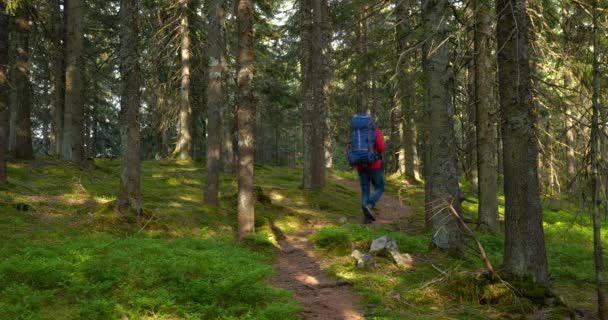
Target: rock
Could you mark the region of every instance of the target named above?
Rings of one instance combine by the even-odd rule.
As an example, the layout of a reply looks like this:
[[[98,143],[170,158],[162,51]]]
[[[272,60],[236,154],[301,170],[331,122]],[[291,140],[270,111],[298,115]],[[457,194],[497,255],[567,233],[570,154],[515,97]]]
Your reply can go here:
[[[355,249],[351,254],[351,257],[353,257],[358,260],[356,264],[357,268],[364,268],[368,267],[371,268],[375,267],[375,261],[374,257],[369,254],[364,254],[359,251],[359,250]]]
[[[369,250],[369,254],[383,256],[387,258],[392,259],[398,266],[404,267],[411,268],[413,261],[412,257],[408,254],[402,254],[399,252],[397,244],[395,240],[385,235],[385,236],[378,238],[373,240]]]
[[[391,250],[393,249],[398,251],[398,248],[395,240],[385,235],[379,238],[373,240],[369,251],[370,254],[377,254],[382,255],[382,253],[386,253]]]

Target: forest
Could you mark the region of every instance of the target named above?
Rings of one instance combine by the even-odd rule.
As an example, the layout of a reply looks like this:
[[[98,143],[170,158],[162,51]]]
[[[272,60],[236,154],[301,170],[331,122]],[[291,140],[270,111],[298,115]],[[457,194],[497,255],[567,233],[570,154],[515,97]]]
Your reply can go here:
[[[0,0],[0,319],[608,319],[605,279],[608,207],[608,0]],[[379,167],[355,166],[352,159],[357,116],[373,119],[363,138]],[[369,198],[370,178],[375,194]]]

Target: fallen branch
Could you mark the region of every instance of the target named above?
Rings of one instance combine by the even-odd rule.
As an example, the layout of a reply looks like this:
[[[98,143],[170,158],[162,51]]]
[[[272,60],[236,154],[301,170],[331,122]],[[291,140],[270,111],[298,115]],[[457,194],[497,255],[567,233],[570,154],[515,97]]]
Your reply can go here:
[[[483,260],[490,275],[493,280],[499,279],[492,266],[482,245],[470,228],[466,224],[463,220],[460,215],[451,204],[447,203],[452,212],[464,228],[474,240],[477,245]]]
[[[446,272],[440,269],[433,264],[431,264],[432,267],[439,272],[445,275],[445,276],[449,276],[450,275]]]
[[[320,283],[315,285],[306,285],[307,288],[312,289],[316,289],[333,288],[343,286],[349,286],[353,284],[351,281],[347,280],[339,280],[337,281],[324,283]]]

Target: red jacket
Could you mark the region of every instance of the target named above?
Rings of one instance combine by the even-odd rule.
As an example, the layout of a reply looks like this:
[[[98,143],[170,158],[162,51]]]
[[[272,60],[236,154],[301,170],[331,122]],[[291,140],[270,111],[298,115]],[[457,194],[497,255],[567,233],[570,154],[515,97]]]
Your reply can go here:
[[[382,135],[379,129],[375,128],[376,139],[375,140],[374,150],[378,153],[383,153],[385,149],[385,146]],[[382,168],[382,161],[378,158],[372,165],[367,167],[357,166],[357,170],[373,170]]]

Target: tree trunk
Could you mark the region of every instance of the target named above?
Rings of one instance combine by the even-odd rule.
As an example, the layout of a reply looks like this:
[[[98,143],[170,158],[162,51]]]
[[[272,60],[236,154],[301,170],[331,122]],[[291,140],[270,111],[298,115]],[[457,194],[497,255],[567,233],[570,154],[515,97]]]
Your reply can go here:
[[[30,31],[27,7],[18,8],[15,18],[15,40],[17,56],[16,57],[16,66],[15,79],[12,81],[15,92],[14,98],[15,114],[15,146],[13,150],[15,158],[20,159],[33,159],[33,154],[31,120],[31,95],[32,93],[29,75],[29,62],[31,54],[29,48],[29,35]]]
[[[173,154],[174,157],[178,157],[183,160],[193,158],[192,133],[192,110],[190,102],[190,46],[189,13],[188,15],[189,0],[179,0],[179,3],[181,12],[179,32],[181,40],[180,49],[181,58],[180,85],[179,108],[180,106],[179,119],[179,135],[177,144]]]
[[[479,200],[478,217],[482,227],[494,232],[500,231],[497,192],[498,194],[497,165],[496,155],[497,151],[497,137],[496,120],[497,108],[494,93],[495,68],[493,63],[492,20],[492,8],[489,2],[481,0],[475,0],[474,4],[475,18],[475,32],[474,49],[475,72],[474,76],[477,141],[478,195]]]
[[[357,25],[355,29],[356,37],[356,49],[359,60],[359,64],[357,68],[357,74],[356,83],[357,87],[356,100],[357,113],[361,113],[370,112],[370,91],[369,81],[370,77],[369,72],[369,67],[367,62],[368,58],[368,15],[369,7],[367,4],[363,4],[359,13]]]
[[[0,184],[4,184],[7,182],[6,159],[8,148],[8,139],[9,113],[8,109],[9,105],[8,69],[8,56],[9,52],[8,47],[8,35],[9,19],[6,10],[6,5],[4,1],[0,0]]]
[[[498,13],[497,34],[498,48],[503,48],[498,52],[499,88],[503,147],[505,206],[505,243],[504,268],[506,272],[522,276],[527,276],[540,283],[549,283],[541,205],[539,197],[538,164],[538,148],[536,140],[533,104],[531,100],[531,82],[528,49],[526,7],[525,0],[497,0],[496,12]]]
[[[208,124],[207,131],[206,164],[205,204],[213,206],[219,206],[219,179],[221,167],[221,142],[223,133],[222,126],[221,110],[226,108],[225,97],[226,93],[224,83],[226,66],[224,48],[225,22],[224,24],[225,8],[224,0],[213,0],[210,2],[209,15],[208,50],[209,54],[209,75],[207,91],[207,102],[208,106],[207,110]]]
[[[431,212],[433,235],[432,245],[440,249],[461,252],[464,248],[464,238],[457,220],[447,206],[452,205],[457,212],[461,212],[456,155],[456,148],[453,117],[454,111],[450,95],[452,86],[452,76],[449,67],[449,50],[447,38],[448,34],[446,18],[448,6],[448,0],[424,0],[423,5],[423,11],[425,30],[427,40],[423,48],[426,58],[425,71],[425,85],[427,101],[427,134],[428,162],[424,166],[429,166],[426,179],[427,197],[425,201]]]
[[[329,100],[330,86],[332,74],[332,61],[331,57],[332,53],[331,43],[332,39],[332,28],[331,21],[329,17],[330,13],[330,9],[327,0],[320,1],[322,7],[321,18],[322,24],[321,28],[323,49],[324,50],[322,66],[323,70],[323,96],[325,104],[325,113],[323,121],[325,122],[325,133],[324,137],[325,143],[325,168],[334,168],[333,158],[334,156],[334,141],[332,138],[332,134],[334,126],[332,120],[331,111],[331,105]]]
[[[311,190],[323,187],[325,183],[325,154],[319,150],[325,150],[325,117],[324,76],[318,76],[324,74],[323,64],[324,46],[324,38],[322,34],[323,26],[323,7],[322,0],[302,0],[301,12],[302,16],[302,58],[303,74],[302,87],[303,103],[302,107],[303,115],[304,166],[303,177],[304,189]]]
[[[575,168],[575,153],[574,124],[572,110],[572,105],[567,101],[570,99],[565,99],[566,101],[564,106],[565,112],[564,119],[565,131],[566,165],[567,175],[568,193],[572,194],[574,192]],[[564,76],[564,87],[566,91],[570,90],[571,83],[571,79],[569,73]]]
[[[69,0],[65,11],[67,22],[66,53],[66,77],[64,121],[60,159],[65,160],[79,162],[85,161],[84,140],[84,112],[83,89],[84,78],[83,75],[85,67],[84,62],[84,15],[85,5],[83,0]]]
[[[51,139],[50,154],[58,156],[61,154],[61,136],[63,132],[64,111],[65,91],[65,68],[64,57],[65,53],[64,20],[61,10],[61,0],[52,0],[51,3],[51,28],[53,48],[51,68],[51,116],[52,120],[51,127]]]
[[[332,133],[332,122],[329,116],[326,116],[326,132],[324,145],[325,157],[325,168],[334,168],[333,159],[334,152],[333,148],[334,148],[331,131]]]
[[[253,5],[251,0],[238,0],[236,16],[237,22],[238,48],[237,57],[237,111],[238,133],[238,166],[239,170],[238,189],[238,238],[242,239],[254,231],[254,196],[253,192],[254,182],[255,125],[255,107],[251,81],[254,75],[253,64],[254,59],[253,34]]]
[[[138,45],[139,34],[138,27],[138,0],[121,0],[120,19],[120,55],[121,93],[120,125],[121,139],[121,175],[119,191],[116,203],[116,210],[121,211],[127,206],[138,214],[142,211],[140,155],[140,126],[139,119],[140,97],[140,81],[139,77],[140,71],[138,59],[139,50]]]
[[[600,127],[599,123],[600,109],[600,64],[599,60],[600,48],[600,34],[598,18],[599,14],[598,5],[598,0],[593,0],[593,86],[592,105],[593,109],[592,120],[591,144],[592,186],[594,245],[594,256],[596,272],[596,285],[598,304],[598,315],[600,320],[608,320],[608,303],[606,299],[604,273],[605,273],[601,233],[601,218],[599,208],[601,202],[600,193],[600,178],[599,174],[600,166],[599,160],[600,144]]]
[[[412,60],[411,55],[404,51],[409,47],[412,32],[411,27],[411,15],[410,10],[412,4],[408,1],[397,0],[395,12],[397,16],[396,31],[397,42],[398,76],[398,91],[402,117],[401,127],[402,131],[402,150],[400,153],[402,160],[399,167],[403,167],[403,172],[408,180],[412,182],[419,180],[419,173],[416,164],[418,155],[417,153],[415,131],[416,133],[413,81],[413,76],[408,67]]]
[[[234,138],[235,125],[234,124],[235,120],[234,113],[234,106],[230,105],[227,103],[224,108],[221,109],[223,123],[222,130],[223,134],[221,156],[222,154],[223,172],[228,173],[233,173],[235,170],[235,161]]]
[[[466,153],[464,165],[465,178],[471,183],[472,189],[478,188],[478,180],[477,137],[476,122],[477,114],[476,105],[475,70],[474,59],[472,59],[467,63],[465,76],[467,90],[465,101],[466,101],[463,128],[464,126],[464,146]],[[473,55],[478,51],[473,52],[474,48],[471,48],[469,53],[466,55]],[[457,92],[454,92],[454,97],[456,97]],[[470,12],[467,9],[467,14]]]

